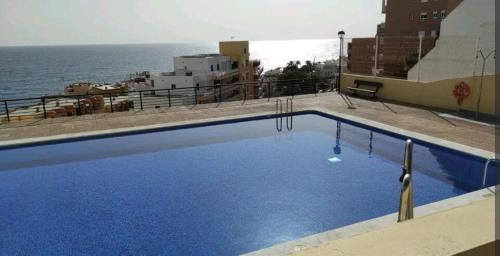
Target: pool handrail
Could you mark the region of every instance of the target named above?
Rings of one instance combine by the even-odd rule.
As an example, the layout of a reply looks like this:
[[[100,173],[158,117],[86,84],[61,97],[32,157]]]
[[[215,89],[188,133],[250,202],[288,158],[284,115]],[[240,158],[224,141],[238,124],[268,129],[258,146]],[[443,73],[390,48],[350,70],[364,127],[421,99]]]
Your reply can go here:
[[[413,194],[412,167],[413,143],[409,138],[406,142],[405,154],[404,163],[402,167],[403,172],[402,179],[399,180],[403,183],[402,184],[400,199],[400,205],[398,218],[398,222],[407,221],[405,220],[413,219],[413,211],[414,207]]]
[[[281,132],[282,130],[282,126],[283,122],[282,119],[283,107],[282,100],[280,99],[276,99],[276,128],[278,132]]]
[[[287,113],[286,119],[286,123],[288,131],[291,131],[293,128],[293,97],[289,97],[287,98],[286,109]],[[289,120],[290,118],[290,122]]]
[[[484,188],[486,185],[487,174],[488,172],[488,168],[492,161],[493,162],[500,163],[500,159],[492,158],[487,160],[484,167],[483,172],[482,187]]]

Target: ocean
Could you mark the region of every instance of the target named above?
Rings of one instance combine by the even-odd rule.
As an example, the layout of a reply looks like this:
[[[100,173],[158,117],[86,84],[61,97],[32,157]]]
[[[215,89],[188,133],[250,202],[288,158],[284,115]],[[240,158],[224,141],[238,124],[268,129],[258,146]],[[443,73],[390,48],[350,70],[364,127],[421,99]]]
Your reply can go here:
[[[75,46],[44,46],[0,47],[0,99],[28,98],[62,93],[65,86],[75,82],[104,82],[111,83],[126,80],[130,73],[146,70],[155,73],[173,71],[173,58],[176,56],[205,53],[218,53],[218,43],[208,43],[206,44],[155,44],[133,45],[97,45]],[[302,62],[309,60],[322,61],[337,58],[339,50],[339,41],[334,39],[327,40],[297,40],[275,41],[250,41],[250,48],[251,59],[259,59],[265,70],[285,66],[290,60],[298,60]]]

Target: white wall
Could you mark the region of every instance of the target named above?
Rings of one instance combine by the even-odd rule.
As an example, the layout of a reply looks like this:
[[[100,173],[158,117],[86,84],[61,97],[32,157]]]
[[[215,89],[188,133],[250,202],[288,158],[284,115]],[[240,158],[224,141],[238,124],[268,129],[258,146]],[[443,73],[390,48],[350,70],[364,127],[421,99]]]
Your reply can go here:
[[[182,88],[193,87],[194,81],[193,76],[158,76],[154,75],[150,78],[154,81],[154,86],[155,90],[170,89],[172,89],[172,84],[175,84],[177,89]],[[160,95],[167,94],[167,91],[163,92],[158,90],[157,95]]]
[[[212,65],[213,67],[213,72],[217,71],[217,65],[219,65],[219,71],[223,71],[227,72],[231,69],[229,57],[225,56],[203,57],[186,57],[183,56],[174,58],[174,66],[176,73],[180,74],[186,72],[192,72],[194,75],[212,72]]]
[[[483,59],[476,59],[476,54],[479,49],[488,54],[494,49],[495,27],[495,6],[495,0],[465,0],[446,17],[441,24],[441,35],[434,48],[416,65],[408,72],[408,80],[421,81],[427,82],[455,78],[481,75]],[[492,55],[486,63],[485,74],[490,75],[495,73],[495,61]]]
[[[213,86],[214,77],[209,74],[203,75],[195,75],[191,76],[171,75],[166,76],[158,75],[152,75],[151,78],[154,82],[154,90],[167,89],[173,89],[172,84],[176,84],[176,89],[188,88],[197,86],[199,84],[200,87],[206,86]],[[186,94],[186,91],[182,90],[172,90],[171,95],[178,93],[182,94]],[[155,94],[160,95],[166,95],[169,93],[166,91],[159,91]]]

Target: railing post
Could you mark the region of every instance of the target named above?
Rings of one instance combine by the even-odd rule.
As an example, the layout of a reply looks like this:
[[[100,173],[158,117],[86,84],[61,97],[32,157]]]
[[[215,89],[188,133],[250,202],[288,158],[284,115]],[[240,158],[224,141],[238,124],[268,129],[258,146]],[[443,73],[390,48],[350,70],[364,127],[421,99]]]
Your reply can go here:
[[[216,85],[214,85],[213,88],[213,92],[214,102],[217,102],[216,87]]]
[[[114,112],[113,108],[112,97],[111,92],[109,95],[110,104],[111,108],[111,112]]]
[[[44,116],[44,119],[47,119],[46,106],[45,97],[42,97],[41,100],[42,100],[42,104]]]
[[[77,95],[77,101],[78,109],[77,114],[80,115],[81,115],[81,106],[80,99],[80,95]]]
[[[5,109],[6,111],[7,121],[10,122],[10,116],[8,107],[7,100],[5,100],[4,103]]]
[[[243,84],[244,92],[244,101],[248,100],[247,99],[247,88],[248,90],[247,85],[249,84],[245,83]]]
[[[142,91],[139,91],[140,95],[140,109],[143,110],[143,95]]]
[[[194,93],[195,105],[198,104],[197,99],[197,89],[198,88],[194,87]]]
[[[222,86],[223,85],[219,84],[219,102],[222,102],[223,101],[222,94]]]
[[[271,83],[272,82],[268,81],[268,99],[272,98],[271,97]]]
[[[317,80],[315,79],[313,80],[314,86],[314,92],[316,96],[317,94],[317,90],[318,92],[317,87]]]
[[[168,89],[167,93],[168,91],[168,102],[170,108],[171,106],[171,89]]]

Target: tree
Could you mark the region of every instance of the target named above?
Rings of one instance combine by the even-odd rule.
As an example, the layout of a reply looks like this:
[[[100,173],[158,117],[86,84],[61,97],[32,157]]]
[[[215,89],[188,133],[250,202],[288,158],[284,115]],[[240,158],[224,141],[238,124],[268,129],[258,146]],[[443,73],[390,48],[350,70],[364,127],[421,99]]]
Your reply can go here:
[[[278,78],[277,89],[278,90],[277,94],[285,96],[289,96],[297,94],[313,93],[314,91],[316,80],[315,82],[314,64],[310,61],[306,61],[306,64],[302,65],[300,61],[291,61],[287,63],[287,66],[283,70],[282,74],[280,74]]]

